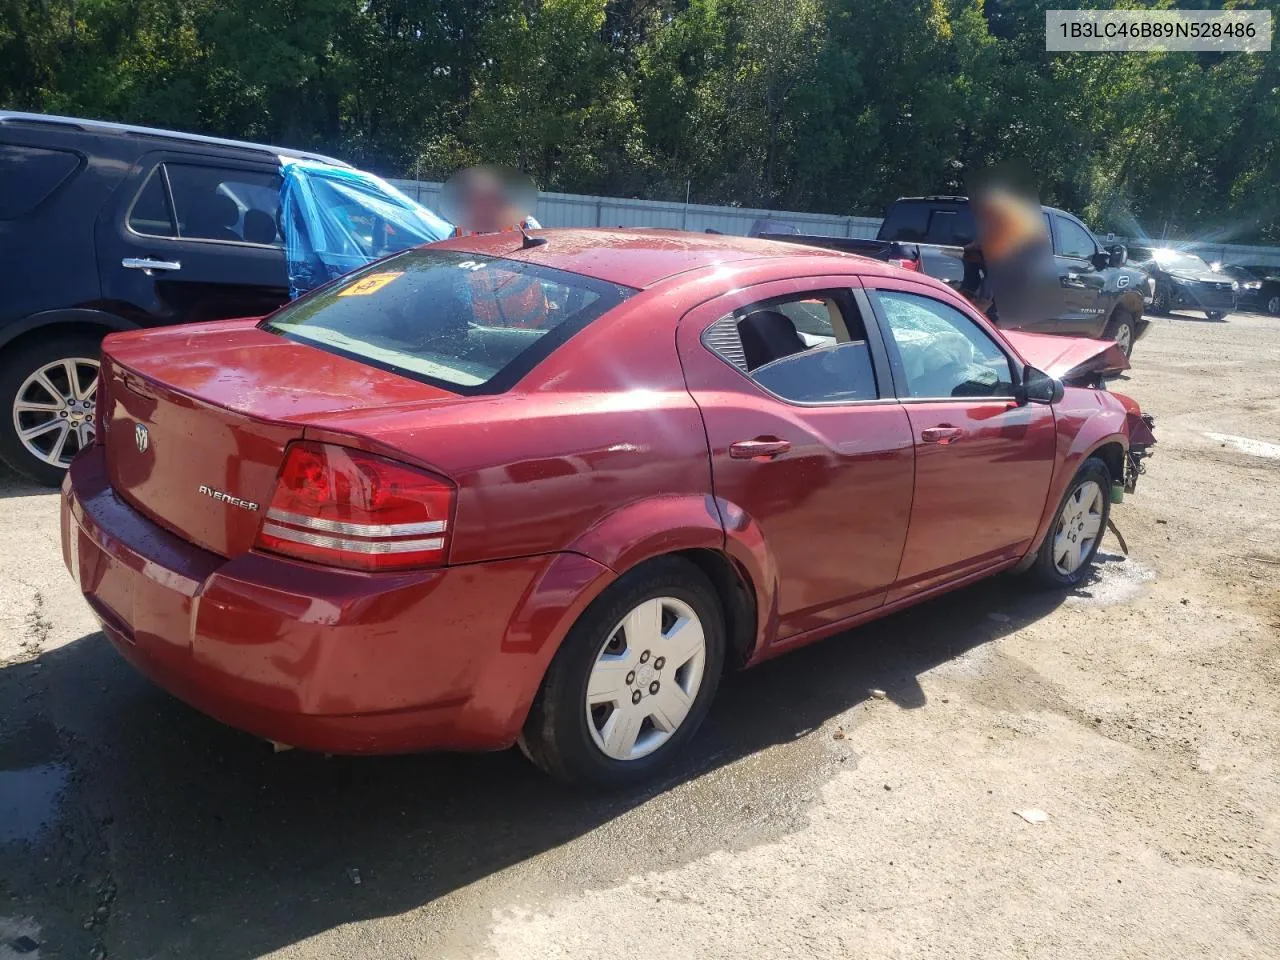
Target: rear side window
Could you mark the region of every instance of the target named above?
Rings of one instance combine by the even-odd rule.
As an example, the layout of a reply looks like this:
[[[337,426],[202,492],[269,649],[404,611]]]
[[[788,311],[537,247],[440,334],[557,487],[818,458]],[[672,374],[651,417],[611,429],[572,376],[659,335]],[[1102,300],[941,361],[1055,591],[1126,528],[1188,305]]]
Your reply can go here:
[[[783,400],[807,404],[837,404],[878,399],[878,389],[864,325],[846,296],[837,291],[764,301],[744,307],[710,325],[703,335],[703,343],[761,387]]]
[[[78,169],[81,161],[79,155],[66,151],[0,143],[0,201],[0,220],[13,220],[30,213],[59,187],[70,179]]]
[[[265,172],[182,163],[166,163],[155,169],[147,179],[135,200],[128,220],[131,230],[144,235],[267,245],[280,245],[277,221],[281,183],[280,175]]]
[[[453,251],[415,249],[359,270],[280,310],[261,325],[263,329],[463,394],[499,393],[507,389],[566,340],[636,291],[575,274],[520,262]]]

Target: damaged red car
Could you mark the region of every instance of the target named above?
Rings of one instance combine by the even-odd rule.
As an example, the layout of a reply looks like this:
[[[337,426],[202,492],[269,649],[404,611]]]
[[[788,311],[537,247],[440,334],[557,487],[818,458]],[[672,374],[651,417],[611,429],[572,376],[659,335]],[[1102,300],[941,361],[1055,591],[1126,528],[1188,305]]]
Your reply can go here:
[[[542,768],[568,781],[615,785],[645,778],[688,743],[707,712],[721,676],[1003,570],[1023,570],[1058,588],[1075,585],[1089,568],[1120,490],[1132,490],[1154,437],[1134,401],[1105,390],[1106,377],[1128,364],[1114,345],[997,330],[941,282],[864,258],[781,243],[653,231],[549,231],[536,237],[480,236],[406,251],[342,278],[267,317],[113,335],[104,343],[96,441],[74,461],[63,487],[62,540],[66,563],[114,646],[159,685],[223,722],[279,743],[340,754],[520,746]]]

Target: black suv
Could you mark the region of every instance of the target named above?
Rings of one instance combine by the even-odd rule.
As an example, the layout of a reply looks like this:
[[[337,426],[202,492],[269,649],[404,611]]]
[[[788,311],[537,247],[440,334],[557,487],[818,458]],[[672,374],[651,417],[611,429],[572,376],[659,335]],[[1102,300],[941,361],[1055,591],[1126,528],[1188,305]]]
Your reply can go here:
[[[248,143],[111,123],[0,111],[0,320],[0,458],[21,473],[42,483],[57,484],[72,456],[92,440],[99,342],[108,332],[175,323],[263,315],[288,300],[287,267],[278,227],[282,156],[347,166],[340,161],[314,154]]]

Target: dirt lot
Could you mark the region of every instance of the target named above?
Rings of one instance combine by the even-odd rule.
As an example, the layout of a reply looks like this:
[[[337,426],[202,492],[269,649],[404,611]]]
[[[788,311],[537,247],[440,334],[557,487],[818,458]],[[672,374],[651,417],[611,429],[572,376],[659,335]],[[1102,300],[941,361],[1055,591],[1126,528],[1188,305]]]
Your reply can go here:
[[[544,782],[517,754],[352,760],[282,753],[197,715],[136,676],[106,645],[60,563],[56,496],[0,478],[0,932],[0,957],[218,958],[624,958],[797,957],[1280,958],[1280,319],[1235,315],[1226,323],[1163,319],[1140,345],[1126,390],[1157,416],[1160,447],[1138,492],[1113,514],[1131,549],[1125,560],[1111,538],[1097,579],[1070,597],[1031,592],[1013,577],[980,585],[729,680],[690,758],[659,787],[636,796],[581,797]],[[1014,810],[1044,810],[1047,822],[1026,823]]]

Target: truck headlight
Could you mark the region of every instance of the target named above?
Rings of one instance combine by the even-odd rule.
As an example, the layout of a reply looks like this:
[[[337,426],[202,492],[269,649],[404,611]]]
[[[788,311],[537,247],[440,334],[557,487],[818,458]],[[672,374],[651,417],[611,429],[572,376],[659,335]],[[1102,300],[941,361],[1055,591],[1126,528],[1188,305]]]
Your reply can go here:
[[[1232,287],[1231,287],[1233,291],[1238,291],[1239,287],[1239,281],[1232,281]]]

